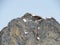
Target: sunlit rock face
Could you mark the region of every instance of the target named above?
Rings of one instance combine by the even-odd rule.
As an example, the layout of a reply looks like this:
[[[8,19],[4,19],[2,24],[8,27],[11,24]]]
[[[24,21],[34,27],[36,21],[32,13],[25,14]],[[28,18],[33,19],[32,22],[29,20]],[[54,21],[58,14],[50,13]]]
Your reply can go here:
[[[28,13],[25,14],[25,15],[20,18],[17,18],[10,21],[6,27],[4,27],[0,33],[0,45],[60,45],[60,25],[53,17],[44,19],[44,18],[37,16],[32,16],[32,14]]]

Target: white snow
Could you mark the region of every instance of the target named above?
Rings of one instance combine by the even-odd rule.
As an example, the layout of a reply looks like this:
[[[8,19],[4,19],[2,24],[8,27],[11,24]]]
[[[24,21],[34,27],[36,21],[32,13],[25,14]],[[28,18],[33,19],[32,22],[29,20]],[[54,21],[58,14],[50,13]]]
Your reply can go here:
[[[24,18],[23,21],[26,22],[28,21]]]
[[[25,32],[25,34],[28,34],[28,32]]]
[[[40,29],[40,27],[37,28]]]
[[[37,37],[38,40],[41,38]]]

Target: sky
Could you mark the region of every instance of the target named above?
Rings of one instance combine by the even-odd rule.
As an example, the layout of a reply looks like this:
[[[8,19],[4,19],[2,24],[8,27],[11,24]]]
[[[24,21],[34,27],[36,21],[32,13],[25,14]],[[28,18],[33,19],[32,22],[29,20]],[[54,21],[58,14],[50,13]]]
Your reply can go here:
[[[28,12],[34,14],[35,14],[44,18],[49,17],[54,17],[60,24],[60,0],[0,0],[0,30],[4,29],[2,28],[8,25],[8,21],[9,23],[12,19],[23,16],[24,14]]]

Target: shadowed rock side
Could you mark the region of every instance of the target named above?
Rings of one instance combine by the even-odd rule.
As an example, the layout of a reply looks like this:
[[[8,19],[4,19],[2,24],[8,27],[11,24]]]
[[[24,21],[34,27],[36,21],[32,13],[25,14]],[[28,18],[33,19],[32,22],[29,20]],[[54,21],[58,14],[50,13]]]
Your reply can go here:
[[[20,18],[17,18],[10,21],[6,27],[1,30],[0,35],[0,45],[60,45],[60,25],[53,17],[51,18],[42,19],[44,18],[37,16],[32,16],[32,14],[28,13],[25,14],[25,15]]]

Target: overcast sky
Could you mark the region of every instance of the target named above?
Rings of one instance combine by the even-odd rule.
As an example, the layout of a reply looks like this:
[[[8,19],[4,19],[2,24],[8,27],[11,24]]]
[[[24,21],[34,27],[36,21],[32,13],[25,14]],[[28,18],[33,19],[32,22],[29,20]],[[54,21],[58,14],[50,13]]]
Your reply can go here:
[[[3,27],[7,26],[8,22],[13,19],[19,17],[20,17],[27,12],[31,13],[36,14],[45,18],[46,17],[54,17],[59,23],[60,21],[60,0],[0,0],[0,31]]]

